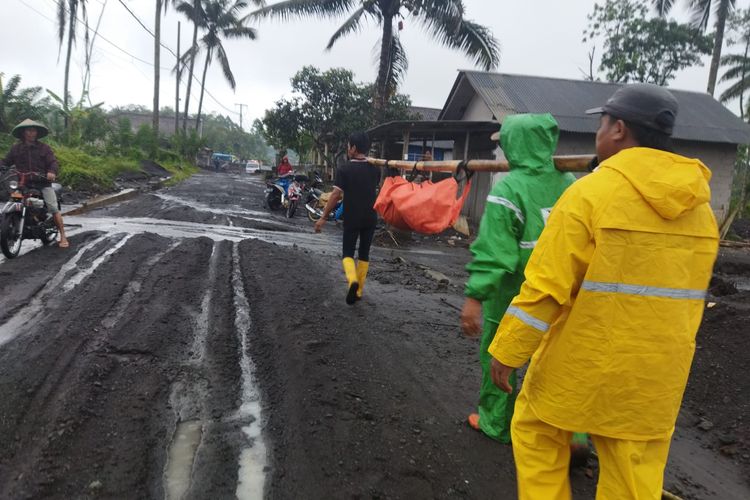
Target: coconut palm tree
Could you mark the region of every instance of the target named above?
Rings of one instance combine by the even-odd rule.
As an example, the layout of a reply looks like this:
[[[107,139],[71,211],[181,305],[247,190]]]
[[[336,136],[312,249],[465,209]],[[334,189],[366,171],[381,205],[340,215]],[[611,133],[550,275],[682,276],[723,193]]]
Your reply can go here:
[[[318,17],[325,18],[345,15],[349,16],[333,34],[326,47],[328,51],[341,38],[359,30],[367,19],[377,22],[381,31],[377,80],[375,88],[376,98],[375,104],[381,116],[389,95],[393,94],[404,77],[408,66],[408,59],[397,32],[403,29],[403,19],[413,19],[423,26],[431,38],[448,47],[462,51],[483,68],[488,70],[497,66],[499,62],[499,46],[488,28],[465,19],[463,0],[284,0],[265,7],[253,13],[253,17],[297,18]]]
[[[193,52],[187,51],[193,55],[189,59],[189,67],[185,100],[183,126],[183,131],[186,131],[190,100],[195,60],[195,54],[197,53],[199,28],[205,27],[205,12],[203,8],[204,0],[175,0],[175,6],[176,10],[186,16],[193,24],[193,34],[191,48]]]
[[[709,73],[707,92],[712,95],[714,94],[724,39],[724,34],[727,18],[735,6],[736,0],[686,0],[691,14],[691,24],[704,32],[708,29],[709,19],[713,11],[716,18],[713,50]],[[675,4],[675,0],[651,0],[660,16],[665,17]]]
[[[166,14],[167,5],[167,1],[163,0],[155,0],[155,7],[154,42],[154,85],[153,106],[152,125],[155,138],[155,150],[151,152],[155,159],[158,147],[159,121],[159,113],[160,107],[159,103],[160,83],[160,64],[161,42],[160,38],[161,34],[161,17],[163,13]]]
[[[742,49],[742,54],[729,54],[722,56],[721,66],[728,68],[719,80],[723,82],[734,82],[720,95],[720,102],[725,103],[734,99],[739,99],[740,113],[743,120],[745,119],[747,110],[744,101],[745,94],[750,88],[750,9],[739,9],[730,15],[728,22],[728,45],[740,45]]]
[[[257,31],[245,25],[249,17],[239,17],[242,10],[249,6],[245,0],[204,0],[203,9],[203,18],[200,22],[200,26],[204,28],[205,32],[199,43],[190,48],[183,57],[185,61],[194,59],[199,52],[205,51],[205,60],[203,73],[201,81],[201,90],[196,125],[196,130],[199,125],[205,88],[205,82],[207,71],[215,56],[218,58],[225,78],[233,90],[236,88],[236,82],[230,66],[228,58],[223,45],[223,39],[244,39],[255,40]],[[256,0],[256,4],[261,2]]]
[[[72,48],[76,38],[76,31],[78,20],[78,12],[80,8],[85,24],[87,23],[86,0],[57,0],[57,13],[58,35],[59,43],[61,49],[66,33],[68,38],[64,78],[63,105],[64,110],[67,114],[68,108],[69,90],[69,79],[70,61],[72,52]],[[85,32],[85,41],[88,46],[89,41],[88,26]],[[66,114],[65,121],[65,128],[68,129],[69,122]]]

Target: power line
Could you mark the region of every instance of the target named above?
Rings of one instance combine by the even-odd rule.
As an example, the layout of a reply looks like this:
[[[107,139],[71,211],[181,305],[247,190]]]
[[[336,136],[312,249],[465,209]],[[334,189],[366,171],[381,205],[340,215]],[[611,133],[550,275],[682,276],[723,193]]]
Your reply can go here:
[[[113,42],[109,40],[100,33],[97,36],[120,51],[132,58],[143,63],[153,67],[153,63],[140,58],[123,49]],[[57,22],[27,3],[23,0],[17,0],[21,3],[54,24]],[[78,18],[76,16],[76,19],[79,23],[83,24],[85,29],[89,31],[92,31],[90,27],[86,26],[86,24]],[[166,70],[171,70],[171,68],[164,67],[160,68]]]
[[[155,35],[122,0],[118,0],[120,4],[124,7],[145,31],[155,39],[156,37]],[[204,93],[208,94],[214,102],[227,111],[236,115],[239,114],[241,117],[241,112],[239,113],[225,106],[216,99],[209,91],[204,88]],[[175,58],[179,59],[176,53],[169,47],[160,41],[159,43],[161,47],[162,47],[171,53]],[[192,74],[193,78],[197,83],[201,83],[195,74]]]
[[[130,14],[146,32],[148,32],[156,40],[156,35],[147,27],[145,25],[137,16],[123,1],[124,0],[119,0],[119,2]],[[169,47],[163,44],[160,40],[158,44],[169,52],[177,59],[177,54]]]
[[[100,33],[97,36],[112,46],[135,60],[147,65],[153,68],[153,63],[140,58],[123,49],[113,42],[109,40]],[[220,102],[204,87],[203,92],[207,95],[219,106],[228,112],[238,116],[239,113],[229,108]],[[56,21],[22,0],[17,0],[22,4],[54,24],[56,24]],[[76,20],[83,25],[86,30],[91,31],[93,30],[77,17]],[[193,73],[193,78],[197,83],[201,83],[197,76]],[[171,71],[172,68],[164,67],[160,67],[160,68],[167,71]],[[191,97],[195,98],[196,96],[191,93]],[[63,6],[68,13],[69,13],[69,10]]]

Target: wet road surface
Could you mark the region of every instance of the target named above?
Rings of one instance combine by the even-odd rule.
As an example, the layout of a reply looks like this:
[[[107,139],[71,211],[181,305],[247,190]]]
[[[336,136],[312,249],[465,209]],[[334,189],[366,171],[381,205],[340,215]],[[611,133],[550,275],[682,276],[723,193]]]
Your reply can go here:
[[[516,498],[511,449],[466,428],[464,420],[475,404],[479,378],[476,343],[458,336],[457,318],[468,251],[442,242],[375,248],[364,300],[355,307],[346,307],[339,260],[340,228],[329,222],[323,234],[315,235],[304,212],[290,220],[262,209],[262,183],[258,177],[204,173],[176,187],[142,195],[127,202],[66,219],[72,244],[68,250],[25,244],[22,257],[0,263],[0,498],[375,498]],[[685,475],[699,487],[684,487],[685,498],[747,498],[742,476],[733,463],[722,463],[717,473],[696,464],[718,459],[685,429],[666,483],[683,484]],[[579,498],[593,498],[595,481],[581,468],[572,472],[574,491]]]

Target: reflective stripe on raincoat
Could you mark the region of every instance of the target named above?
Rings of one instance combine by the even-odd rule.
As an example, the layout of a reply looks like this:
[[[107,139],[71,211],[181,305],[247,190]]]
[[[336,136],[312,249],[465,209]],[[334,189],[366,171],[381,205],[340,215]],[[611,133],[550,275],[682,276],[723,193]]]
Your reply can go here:
[[[570,187],[556,205],[526,269],[526,281],[503,318],[489,352],[507,366],[519,367],[533,355],[523,389],[535,414],[546,423],[566,430],[585,432],[621,439],[646,440],[668,437],[673,429],[694,353],[695,337],[704,310],[704,298],[718,248],[718,230],[710,205],[709,170],[700,161],[648,148],[629,148],[603,162],[598,170]]]
[[[557,146],[559,132],[557,123],[551,114],[520,114],[506,117],[501,128],[500,141],[505,155],[511,167],[509,174],[493,187],[487,199],[477,238],[471,247],[473,258],[466,268],[470,276],[465,288],[465,295],[483,302],[484,320],[498,323],[512,298],[517,294],[523,280],[523,271],[552,207],[563,192],[576,179],[570,174],[564,174],[555,169],[551,158]]]

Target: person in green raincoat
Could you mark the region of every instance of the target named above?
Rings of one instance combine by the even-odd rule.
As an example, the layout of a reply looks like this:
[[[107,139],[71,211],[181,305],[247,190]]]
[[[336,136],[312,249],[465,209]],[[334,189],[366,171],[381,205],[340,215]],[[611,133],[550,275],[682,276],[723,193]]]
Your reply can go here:
[[[513,298],[517,295],[524,280],[524,269],[552,208],[565,189],[576,180],[572,174],[559,172],[554,166],[552,156],[558,144],[559,130],[556,120],[549,114],[521,114],[505,117],[499,135],[500,145],[510,165],[510,173],[493,187],[488,197],[477,238],[470,248],[473,258],[466,268],[470,276],[465,288],[466,299],[461,314],[461,326],[466,336],[476,336],[481,332],[480,358],[482,373],[478,412],[469,415],[468,422],[471,427],[502,443],[510,443],[510,425],[518,387],[510,395],[502,391],[491,380],[491,356],[488,351],[501,319]],[[516,383],[514,371],[510,384],[515,387]]]

